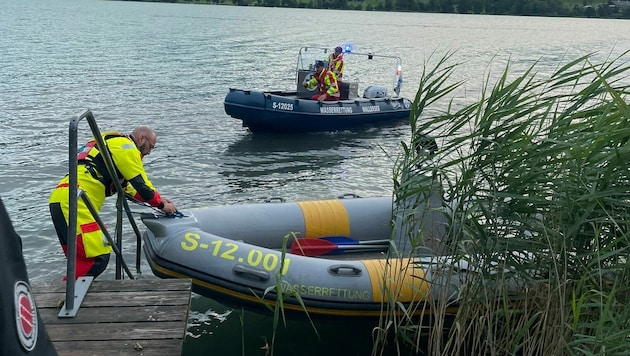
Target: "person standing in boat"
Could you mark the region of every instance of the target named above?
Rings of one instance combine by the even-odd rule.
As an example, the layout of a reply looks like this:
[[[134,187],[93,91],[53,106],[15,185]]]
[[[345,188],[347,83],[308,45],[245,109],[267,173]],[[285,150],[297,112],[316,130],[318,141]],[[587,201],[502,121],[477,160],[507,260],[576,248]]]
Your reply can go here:
[[[342,48],[338,46],[334,50],[334,51],[328,58],[328,67],[336,76],[339,84],[342,80],[344,68],[343,52]]]
[[[319,60],[315,62],[315,72],[310,80],[304,82],[303,85],[310,90],[317,87],[319,91],[319,93],[312,96],[312,100],[325,101],[332,101],[339,100],[340,96],[340,93],[337,79],[334,73],[325,67],[324,61]]]
[[[128,136],[116,131],[103,132],[102,136],[111,156],[121,185],[134,199],[145,202],[169,215],[175,214],[178,210],[170,200],[162,198],[146,175],[142,161],[143,157],[150,154],[157,142],[156,133],[149,126],[139,126]],[[97,277],[107,268],[112,248],[104,240],[102,231],[82,199],[77,200],[77,244],[76,277],[87,276]],[[101,209],[106,197],[117,193],[112,179],[107,170],[104,160],[97,147],[94,137],[78,150],[78,186],[87,196],[98,213]],[[67,255],[67,229],[69,205],[69,177],[67,174],[52,191],[49,201],[50,214],[63,251]]]

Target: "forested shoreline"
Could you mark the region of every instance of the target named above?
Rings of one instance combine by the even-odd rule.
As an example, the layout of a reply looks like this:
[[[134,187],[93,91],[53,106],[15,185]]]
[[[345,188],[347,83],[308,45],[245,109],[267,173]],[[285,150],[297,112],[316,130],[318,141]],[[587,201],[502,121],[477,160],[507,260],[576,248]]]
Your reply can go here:
[[[630,1],[611,1],[598,3],[597,0],[584,0],[580,2],[556,0],[521,0],[517,1],[509,0],[123,0],[127,1],[142,1],[157,2],[203,4],[250,6],[273,7],[308,8],[350,10],[415,12],[477,14],[500,15],[567,17],[609,18],[630,19]]]

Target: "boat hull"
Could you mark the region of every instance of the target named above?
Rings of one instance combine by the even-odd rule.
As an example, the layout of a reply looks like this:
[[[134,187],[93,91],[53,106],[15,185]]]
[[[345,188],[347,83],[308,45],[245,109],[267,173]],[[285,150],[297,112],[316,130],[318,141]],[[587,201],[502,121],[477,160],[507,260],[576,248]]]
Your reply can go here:
[[[202,295],[228,303],[260,308],[266,305],[275,305],[280,297],[285,311],[307,312],[311,315],[355,317],[377,317],[382,314],[391,295],[397,295],[397,301],[405,305],[423,303],[435,297],[439,291],[431,286],[437,282],[428,260],[406,258],[390,259],[382,252],[363,254],[356,258],[350,253],[343,253],[344,258],[317,258],[288,253],[295,237],[317,238],[324,236],[343,236],[353,240],[366,242],[392,237],[391,219],[392,205],[391,197],[371,198],[338,199],[291,203],[246,204],[196,209],[184,212],[184,218],[142,218],[148,229],[144,235],[144,251],[154,274],[163,278],[193,278],[193,291]],[[427,308],[409,308],[420,313],[427,312]]]
[[[337,131],[407,120],[409,119],[412,103],[407,98],[377,98],[371,99],[359,98],[335,101],[320,102],[306,98],[299,98],[297,92],[275,91],[267,92],[236,89],[230,89],[224,101],[225,112],[232,117],[241,120],[243,126],[254,132],[312,132]]]

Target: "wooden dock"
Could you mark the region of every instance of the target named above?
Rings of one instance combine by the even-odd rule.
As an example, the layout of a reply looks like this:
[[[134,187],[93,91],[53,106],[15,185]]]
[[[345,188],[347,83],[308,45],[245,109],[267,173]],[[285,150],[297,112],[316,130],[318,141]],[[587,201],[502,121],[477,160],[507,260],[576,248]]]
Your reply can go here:
[[[59,308],[65,299],[65,283],[42,286],[32,286],[34,297],[43,323],[57,351],[60,356],[115,355],[151,356],[156,355],[181,355],[186,332],[191,293],[191,279],[147,279],[145,280],[97,280],[93,281],[75,318],[58,318]]]

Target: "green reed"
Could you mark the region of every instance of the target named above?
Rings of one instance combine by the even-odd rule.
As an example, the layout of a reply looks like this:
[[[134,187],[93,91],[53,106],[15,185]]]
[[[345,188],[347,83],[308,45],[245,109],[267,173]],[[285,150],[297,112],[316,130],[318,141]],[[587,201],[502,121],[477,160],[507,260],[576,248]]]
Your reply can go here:
[[[630,220],[630,108],[627,102],[629,77],[628,52],[596,64],[590,55],[563,63],[550,75],[539,75],[536,63],[523,73],[510,73],[509,63],[497,80],[486,79],[480,97],[473,104],[460,104],[455,98],[462,83],[452,83],[451,77],[458,66],[449,64],[453,56],[447,54],[431,69],[423,73],[411,116],[412,141],[402,144],[404,153],[396,162],[394,172],[397,228],[406,234],[403,250],[414,255],[427,254],[426,244],[436,253],[453,259],[435,258],[435,263],[446,273],[432,283],[433,298],[414,307],[433,310],[421,318],[397,317],[392,311],[384,317],[376,337],[374,354],[380,354],[388,334],[395,333],[394,341],[430,355],[478,354],[567,355],[624,354],[630,350],[630,264],[628,260]],[[426,207],[443,215],[442,237],[426,228]],[[465,270],[454,267],[453,260],[467,263]],[[394,300],[389,305],[390,311],[402,309]],[[428,149],[430,139],[435,139],[438,150]],[[439,205],[428,202],[437,191]],[[455,293],[446,292],[448,286],[455,288]],[[453,302],[459,307],[453,313]]]
[[[265,355],[274,355],[275,342],[278,330],[280,326],[280,321],[282,321],[283,327],[287,327],[287,321],[284,306],[285,299],[295,298],[306,316],[312,328],[315,335],[319,338],[319,333],[299,293],[287,281],[283,279],[282,272],[285,268],[286,259],[286,255],[289,250],[289,242],[296,242],[298,237],[295,232],[290,232],[283,237],[281,248],[281,254],[280,259],[281,263],[279,269],[275,271],[274,278],[275,283],[267,288],[261,297],[252,291],[251,292],[258,300],[260,304],[265,306],[273,315],[273,328],[272,339],[270,345],[266,340],[265,351]],[[275,295],[275,302],[269,301],[273,299]],[[269,299],[264,299],[269,296]]]

